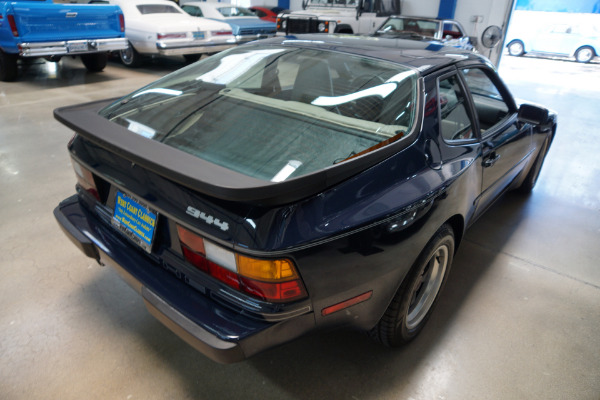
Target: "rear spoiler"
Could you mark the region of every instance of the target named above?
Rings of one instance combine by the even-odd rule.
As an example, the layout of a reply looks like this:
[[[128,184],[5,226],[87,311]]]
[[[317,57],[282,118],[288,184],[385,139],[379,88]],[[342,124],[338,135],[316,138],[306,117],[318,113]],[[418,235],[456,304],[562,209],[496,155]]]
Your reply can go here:
[[[410,145],[414,140],[400,140],[355,158],[309,174],[281,182],[265,181],[250,177],[212,163],[175,148],[139,135],[99,115],[98,111],[119,99],[110,99],[54,109],[54,118],[84,138],[140,166],[200,193],[223,200],[262,206],[278,206],[298,201],[320,192],[361,172],[367,168],[387,158]]]

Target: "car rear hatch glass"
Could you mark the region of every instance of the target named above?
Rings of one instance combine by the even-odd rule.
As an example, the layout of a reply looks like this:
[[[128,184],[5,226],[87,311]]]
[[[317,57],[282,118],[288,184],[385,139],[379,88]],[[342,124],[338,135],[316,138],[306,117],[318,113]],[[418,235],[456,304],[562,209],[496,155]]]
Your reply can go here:
[[[328,51],[280,46],[243,46],[216,55],[174,73],[114,103],[100,111],[100,115],[134,133],[183,151],[196,157],[248,177],[268,182],[280,182],[335,167],[361,155],[378,149],[405,137],[415,123],[417,76],[414,71],[395,64],[358,56],[343,55]]]

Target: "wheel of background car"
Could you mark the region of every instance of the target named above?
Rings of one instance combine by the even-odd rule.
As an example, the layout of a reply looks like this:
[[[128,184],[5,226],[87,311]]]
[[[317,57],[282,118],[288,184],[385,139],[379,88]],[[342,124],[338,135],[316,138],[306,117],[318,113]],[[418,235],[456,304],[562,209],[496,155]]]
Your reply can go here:
[[[353,34],[353,32],[352,28],[348,25],[340,25],[336,26],[334,33],[349,34]]]
[[[195,62],[199,60],[201,56],[200,54],[187,54],[183,56],[187,63],[191,63]]]
[[[524,49],[524,45],[522,41],[518,40],[513,40],[515,41],[511,41],[508,45],[508,50],[510,55],[515,56],[521,56],[525,53]]]
[[[594,51],[591,47],[587,46],[583,46],[576,51],[575,56],[576,60],[581,63],[586,63],[590,62],[595,55]]]
[[[88,71],[93,72],[100,72],[106,67],[108,59],[108,53],[95,53],[93,54],[85,54],[81,56],[82,62]]]
[[[141,61],[142,59],[140,54],[134,48],[130,42],[129,47],[126,49],[120,51],[119,53],[121,60],[124,65],[132,68],[137,67],[141,65]]]
[[[528,194],[532,191],[535,186],[541,170],[544,161],[548,150],[548,143],[549,139],[546,139],[536,159],[534,164],[528,173],[525,179],[521,185],[517,189],[517,191],[524,194]]]
[[[0,50],[0,81],[13,81],[16,79],[18,70],[17,65],[17,55],[15,54],[6,53]]]
[[[423,328],[431,313],[448,276],[453,258],[455,243],[453,229],[448,225],[443,225],[428,243],[400,287],[398,291],[379,322],[370,332],[371,336],[376,340],[388,346],[398,346],[406,343],[413,339]]]

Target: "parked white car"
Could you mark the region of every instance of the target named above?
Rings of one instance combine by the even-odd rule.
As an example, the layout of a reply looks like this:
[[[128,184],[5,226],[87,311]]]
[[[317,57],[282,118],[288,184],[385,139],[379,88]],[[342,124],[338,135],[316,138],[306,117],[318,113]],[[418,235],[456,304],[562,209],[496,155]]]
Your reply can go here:
[[[589,62],[596,56],[600,55],[600,31],[596,28],[584,25],[558,24],[549,26],[541,30],[523,30],[515,32],[511,29],[508,33],[506,42],[509,54],[513,56],[520,56],[526,53],[544,55],[573,57],[579,62],[585,63]]]
[[[116,4],[120,6],[125,17],[126,35],[130,45],[128,49],[120,51],[121,60],[127,66],[133,67],[139,66],[145,56],[167,56],[182,55],[189,61],[196,61],[201,54],[214,53],[233,47],[236,43],[231,28],[228,24],[203,18],[192,17],[186,13],[175,3],[167,0],[108,0],[112,4]]]

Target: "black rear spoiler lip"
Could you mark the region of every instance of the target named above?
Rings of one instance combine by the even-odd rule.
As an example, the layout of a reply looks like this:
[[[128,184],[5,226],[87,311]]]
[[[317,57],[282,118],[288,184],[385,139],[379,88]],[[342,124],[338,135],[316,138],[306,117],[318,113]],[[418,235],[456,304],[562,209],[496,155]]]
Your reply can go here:
[[[132,162],[189,188],[214,198],[230,201],[263,206],[276,206],[293,203],[318,193],[361,172],[410,145],[414,141],[403,139],[362,156],[319,171],[282,182],[265,181],[250,177],[212,163],[175,148],[139,135],[99,115],[100,110],[119,99],[108,99],[54,109],[54,118],[84,138]]]

